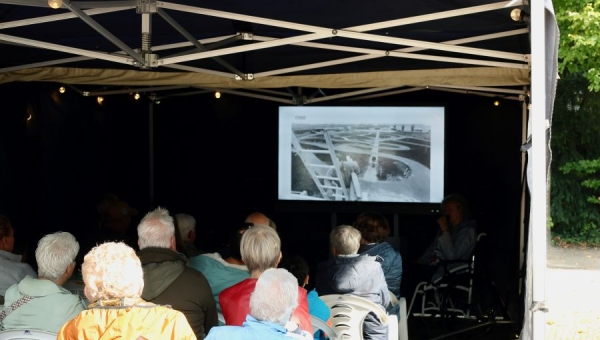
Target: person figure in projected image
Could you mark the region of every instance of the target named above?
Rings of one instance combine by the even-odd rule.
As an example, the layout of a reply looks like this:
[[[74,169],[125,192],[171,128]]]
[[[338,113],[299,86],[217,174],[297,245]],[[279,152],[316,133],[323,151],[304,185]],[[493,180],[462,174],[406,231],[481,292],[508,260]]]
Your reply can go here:
[[[456,194],[452,194],[443,198],[442,205],[442,210],[444,214],[436,220],[440,228],[431,244],[417,261],[418,264],[432,266],[433,275],[430,279],[435,282],[444,276],[445,267],[439,265],[442,261],[463,260],[468,260],[474,250],[476,243],[476,222],[472,217],[467,200],[462,195]],[[452,268],[451,264],[448,268]]]

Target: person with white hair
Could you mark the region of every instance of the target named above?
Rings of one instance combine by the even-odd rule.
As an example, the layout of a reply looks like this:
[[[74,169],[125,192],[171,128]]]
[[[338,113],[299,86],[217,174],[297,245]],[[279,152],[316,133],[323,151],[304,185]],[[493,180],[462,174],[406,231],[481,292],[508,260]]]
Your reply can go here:
[[[312,339],[311,335],[305,332],[300,334],[290,333],[285,327],[298,303],[298,287],[296,278],[286,270],[272,268],[264,271],[257,280],[249,302],[250,313],[246,317],[242,326],[228,326],[216,327],[211,330],[206,339],[211,340],[264,340],[297,338]]]
[[[175,215],[175,221],[179,230],[180,236],[188,256],[193,257],[202,254],[202,252],[198,250],[194,244],[196,239],[196,219],[192,216],[188,214],[184,214],[180,213]]]
[[[382,267],[374,256],[358,254],[362,234],[354,227],[347,225],[342,225],[333,229],[330,234],[330,241],[333,258],[318,265],[317,273],[316,288],[319,293],[324,295],[333,294],[351,294],[365,298],[381,306],[384,312],[390,303],[390,295]],[[374,313],[369,313],[365,318],[363,325],[363,334],[365,339],[388,339],[388,325],[383,325]]]
[[[1,328],[6,329],[33,329],[56,333],[65,322],[71,319],[85,309],[82,299],[77,295],[72,294],[61,286],[72,276],[76,264],[75,259],[79,251],[79,244],[72,234],[65,232],[57,232],[44,236],[38,243],[35,253],[38,266],[39,278],[27,276],[18,283],[10,287],[6,292],[5,301],[6,311],[11,310],[0,322]]]
[[[87,309],[63,325],[58,332],[57,340],[64,340],[129,339],[146,339],[195,340],[196,336],[182,313],[172,309],[168,306],[157,305],[143,300],[141,296],[144,285],[143,272],[140,260],[132,248],[121,242],[108,242],[95,247],[85,256],[82,268],[82,274],[85,285],[84,292],[90,303]]]
[[[266,270],[277,267],[281,259],[281,242],[276,230],[266,225],[255,225],[243,233],[240,245],[240,251],[242,258],[248,269],[250,277],[222,291],[219,295],[220,304],[226,324],[241,326],[250,310],[250,297],[255,288],[257,281]],[[299,330],[306,331],[312,334],[312,328],[307,299],[307,291],[296,284],[298,292],[298,306],[294,310],[291,320],[287,327],[291,330]]]
[[[187,261],[176,252],[176,246],[174,220],[166,209],[160,207],[145,215],[138,226],[138,243],[140,250],[138,254],[144,270],[144,289],[141,297],[152,303],[171,305],[173,309],[181,311],[186,317],[198,339],[203,339],[213,326],[218,326],[217,308],[208,281],[202,273],[187,266]]]

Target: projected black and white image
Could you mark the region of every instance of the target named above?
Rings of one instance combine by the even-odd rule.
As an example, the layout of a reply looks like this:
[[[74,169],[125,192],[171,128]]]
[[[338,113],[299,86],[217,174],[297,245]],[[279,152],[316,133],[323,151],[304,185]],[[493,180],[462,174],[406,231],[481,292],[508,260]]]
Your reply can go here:
[[[280,131],[280,135],[289,135],[291,148],[289,149],[290,167],[285,167],[289,172],[289,192],[285,193],[287,199],[341,201],[414,202],[432,202],[439,198],[432,196],[432,185],[439,186],[440,178],[432,181],[432,129],[433,122],[421,119],[408,118],[403,122],[400,117],[384,115],[383,119],[367,115],[350,115],[340,119],[341,123],[320,122],[322,116],[314,122],[310,122],[310,116],[296,114],[288,126],[289,132]],[[436,150],[437,155],[443,155],[443,151]],[[434,176],[439,176],[439,171],[434,171]],[[433,161],[438,168],[441,163]],[[437,197],[438,188],[433,191]]]

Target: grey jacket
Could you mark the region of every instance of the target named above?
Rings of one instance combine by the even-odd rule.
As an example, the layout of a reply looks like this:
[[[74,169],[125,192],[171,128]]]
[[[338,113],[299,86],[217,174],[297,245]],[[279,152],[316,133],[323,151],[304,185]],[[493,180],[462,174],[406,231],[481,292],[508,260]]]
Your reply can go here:
[[[376,257],[365,255],[351,255],[349,256],[338,256],[326,262],[319,264],[317,271],[316,289],[321,295],[336,294],[350,294],[362,297],[380,305],[385,310],[390,303],[390,295],[382,268],[379,262],[376,261]],[[364,334],[364,339],[387,339],[387,326],[383,326],[374,314],[369,314],[365,319],[363,327]]]

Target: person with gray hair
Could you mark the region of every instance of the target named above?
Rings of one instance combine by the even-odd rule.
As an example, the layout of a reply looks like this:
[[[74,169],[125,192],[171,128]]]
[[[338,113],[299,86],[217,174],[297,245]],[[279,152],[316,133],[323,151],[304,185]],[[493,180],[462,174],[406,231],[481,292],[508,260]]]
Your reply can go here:
[[[250,297],[255,288],[257,281],[266,270],[277,267],[281,258],[281,242],[278,234],[274,229],[266,225],[256,225],[251,227],[242,236],[240,247],[241,256],[249,271],[250,277],[222,291],[219,295],[219,299],[222,311],[226,324],[240,326],[245,322],[246,316],[250,311]],[[287,329],[305,331],[312,333],[312,326],[308,309],[307,291],[296,284],[298,292],[298,306],[294,311]]]
[[[391,301],[383,270],[376,257],[367,255],[359,255],[358,251],[360,246],[361,234],[356,228],[348,225],[340,225],[332,230],[330,234],[330,242],[333,258],[318,265],[317,273],[316,288],[319,293],[324,295],[333,294],[351,294],[365,298],[379,305],[386,310]],[[388,325],[383,325],[374,313],[369,313],[365,318],[363,325],[363,333],[364,339],[388,339]]]
[[[188,214],[184,214],[180,213],[175,215],[175,221],[179,230],[183,244],[187,253],[188,257],[195,257],[203,253],[197,249],[194,243],[196,239],[196,219],[192,216]]]
[[[244,340],[259,339],[263,340],[296,338],[307,339],[312,339],[311,335],[305,332],[298,334],[289,332],[285,327],[298,303],[298,287],[296,278],[286,270],[272,268],[264,271],[257,281],[249,300],[250,312],[246,317],[242,326],[226,326],[213,328],[206,338],[208,340]]]
[[[136,339],[150,339],[195,340],[196,336],[182,313],[174,310],[167,306],[161,306],[142,300],[141,295],[144,287],[143,270],[139,259],[132,248],[121,242],[108,242],[95,247],[86,255],[82,267],[82,274],[85,285],[84,292],[90,303],[87,309],[63,325],[58,332],[57,340],[92,340],[109,338]]]
[[[79,244],[72,234],[65,232],[56,232],[45,236],[39,241],[35,254],[38,266],[39,278],[28,276],[7,290],[5,305],[9,311],[9,306],[15,306],[15,308],[10,307],[11,312],[0,321],[1,329],[33,329],[56,333],[65,322],[71,319],[85,309],[82,299],[61,287],[71,276],[75,268],[75,259],[79,251]]]
[[[176,252],[175,230],[174,221],[167,210],[159,207],[145,216],[138,226],[138,243],[140,250],[138,254],[144,271],[144,286],[142,297],[147,301],[159,304],[167,304],[180,311],[184,314],[198,339],[203,339],[213,326],[218,326],[218,320],[216,306],[209,283],[202,273],[187,266],[187,261]]]
[[[471,213],[468,202],[465,197],[459,194],[450,194],[443,199],[441,206],[444,215],[438,217],[437,222],[439,229],[430,245],[419,258],[416,262],[418,266],[413,277],[414,282],[427,281],[436,282],[442,279],[446,270],[446,265],[440,265],[445,261],[460,261],[456,263],[449,263],[447,268],[450,269],[463,265],[464,262],[469,260],[475,248],[477,236],[476,234],[477,224]],[[414,280],[416,278],[421,280]]]

